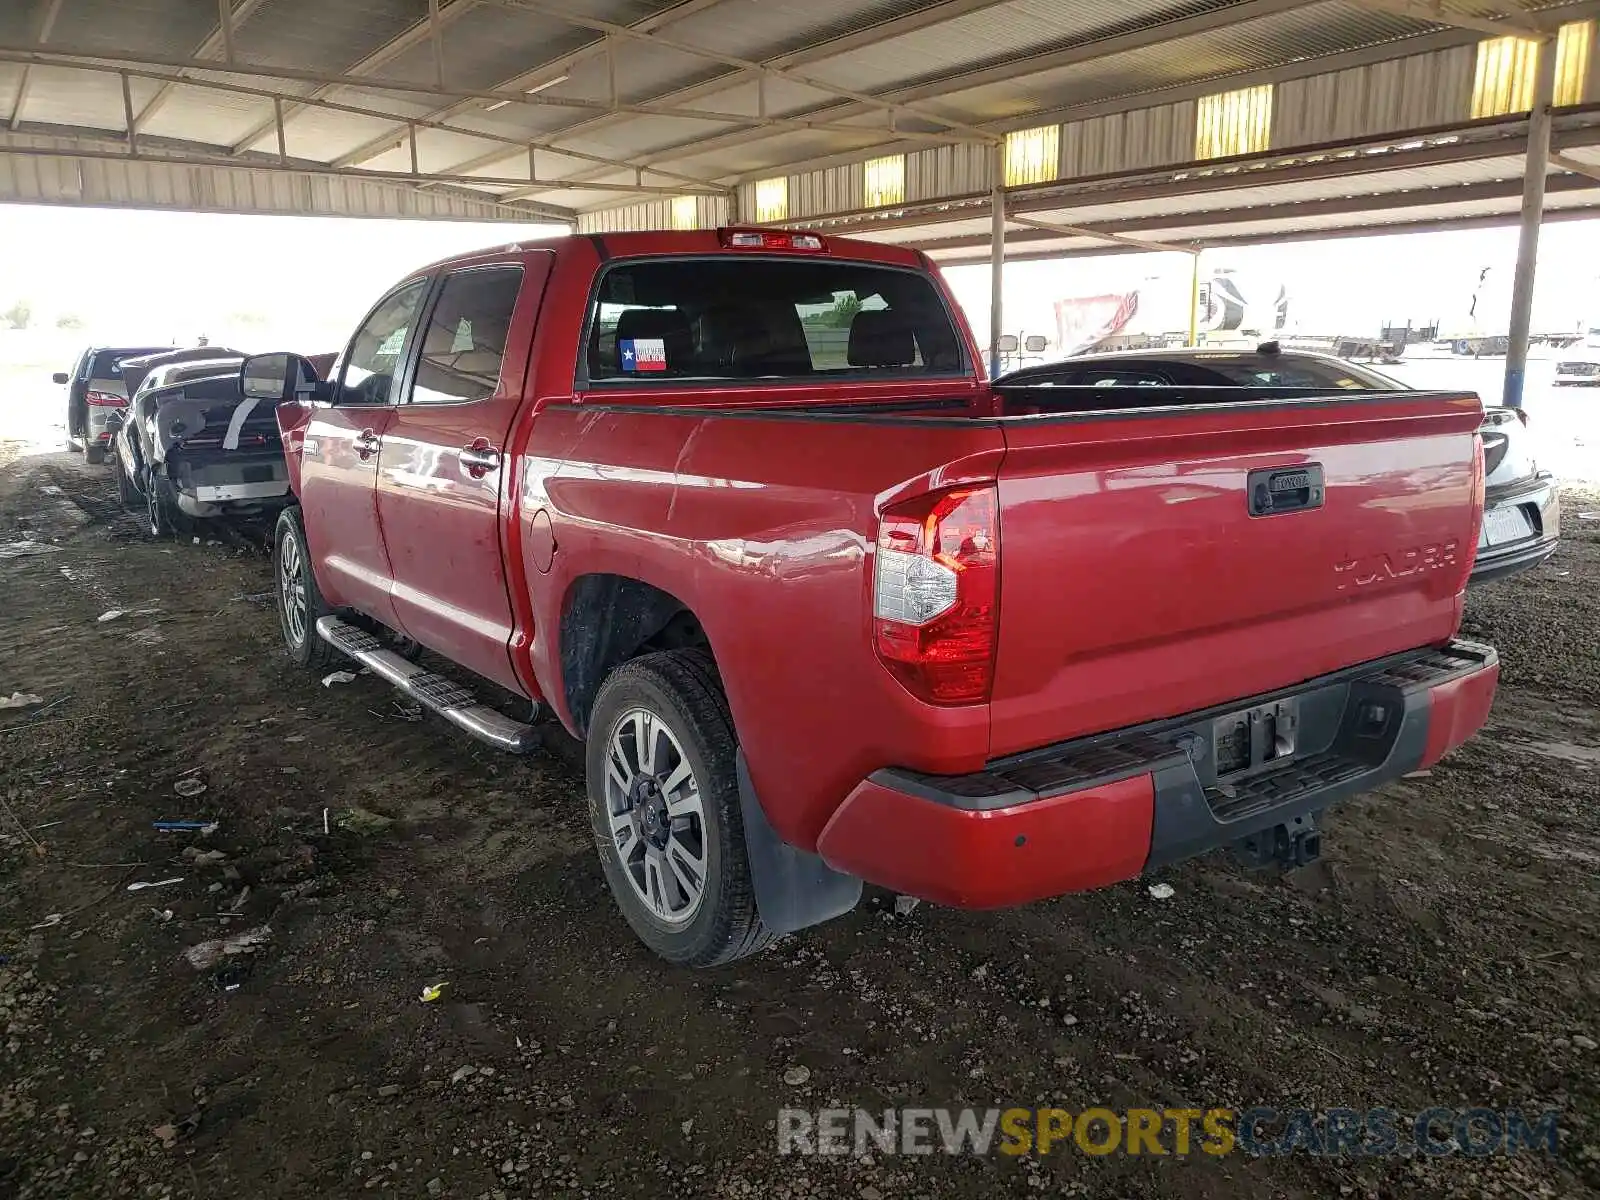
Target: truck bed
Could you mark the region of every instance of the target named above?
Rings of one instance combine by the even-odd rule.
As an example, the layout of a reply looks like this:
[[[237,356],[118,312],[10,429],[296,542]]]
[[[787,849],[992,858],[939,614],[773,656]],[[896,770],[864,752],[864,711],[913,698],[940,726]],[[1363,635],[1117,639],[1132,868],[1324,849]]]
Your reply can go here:
[[[944,775],[979,770],[988,759],[1272,690],[1387,655],[1447,641],[1455,631],[1479,514],[1478,399],[1466,393],[1259,399],[1173,409],[1150,404],[1175,389],[1114,389],[1145,401],[1133,409],[994,415],[958,398],[932,396],[924,403],[777,406],[736,391],[720,404],[583,404],[547,407],[534,425],[536,461],[563,553],[598,570],[643,577],[675,596],[691,595],[717,656],[758,789],[786,840],[810,846],[841,797],[864,776],[889,765]],[[880,512],[907,497],[964,484],[996,486],[999,503],[999,629],[990,702],[941,708],[911,697],[873,655],[871,577]],[[1319,467],[1321,498],[1303,510],[1251,515],[1253,473],[1296,472]],[[535,615],[535,654],[554,678],[559,608]],[[750,618],[778,606],[775,626]]]

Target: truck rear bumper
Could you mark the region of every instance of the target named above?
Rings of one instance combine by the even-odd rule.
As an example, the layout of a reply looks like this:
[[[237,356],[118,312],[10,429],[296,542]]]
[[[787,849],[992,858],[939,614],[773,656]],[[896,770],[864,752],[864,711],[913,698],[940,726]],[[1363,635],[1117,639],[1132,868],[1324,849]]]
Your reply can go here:
[[[1111,884],[1163,865],[1243,840],[1430,765],[1482,727],[1498,680],[1498,657],[1491,647],[1459,641],[1359,666],[1273,693],[1168,720],[1042,748],[994,762],[971,776],[931,776],[898,769],[879,770],[855,788],[821,833],[817,853],[833,869],[931,901],[966,908],[1001,907]]]

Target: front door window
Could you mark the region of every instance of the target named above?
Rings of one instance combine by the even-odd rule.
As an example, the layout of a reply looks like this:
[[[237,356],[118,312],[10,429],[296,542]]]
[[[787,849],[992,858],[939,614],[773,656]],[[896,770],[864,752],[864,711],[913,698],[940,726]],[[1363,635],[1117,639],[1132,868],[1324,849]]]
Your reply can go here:
[[[347,356],[335,400],[340,405],[385,405],[389,403],[404,361],[404,350],[427,290],[427,280],[418,280],[396,291],[379,304],[354,338]]]

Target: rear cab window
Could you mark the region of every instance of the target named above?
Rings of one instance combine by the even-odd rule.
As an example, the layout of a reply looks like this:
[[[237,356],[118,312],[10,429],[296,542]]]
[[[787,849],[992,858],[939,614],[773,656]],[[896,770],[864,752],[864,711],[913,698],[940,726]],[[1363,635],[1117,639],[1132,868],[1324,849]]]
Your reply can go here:
[[[912,270],[844,260],[763,258],[728,255],[694,259],[639,260],[612,265],[602,276],[590,307],[582,385],[716,384],[729,381],[814,382],[837,379],[880,379],[959,376],[967,370],[960,340],[946,304],[928,276]]]

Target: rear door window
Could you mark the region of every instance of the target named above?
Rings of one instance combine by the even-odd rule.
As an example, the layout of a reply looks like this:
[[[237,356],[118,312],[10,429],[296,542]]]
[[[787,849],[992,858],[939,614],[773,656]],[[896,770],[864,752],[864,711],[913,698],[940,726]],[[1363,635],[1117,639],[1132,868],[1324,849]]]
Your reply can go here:
[[[410,401],[414,403],[464,403],[489,398],[497,391],[508,334],[523,275],[520,265],[468,269],[448,274],[432,310],[424,338]]]
[[[848,261],[745,258],[733,255],[708,259],[640,261],[615,265],[602,278],[590,313],[586,369],[589,384],[743,380],[803,381],[821,378],[878,378],[956,375],[965,370],[960,341],[943,299],[928,277],[913,271]]]

